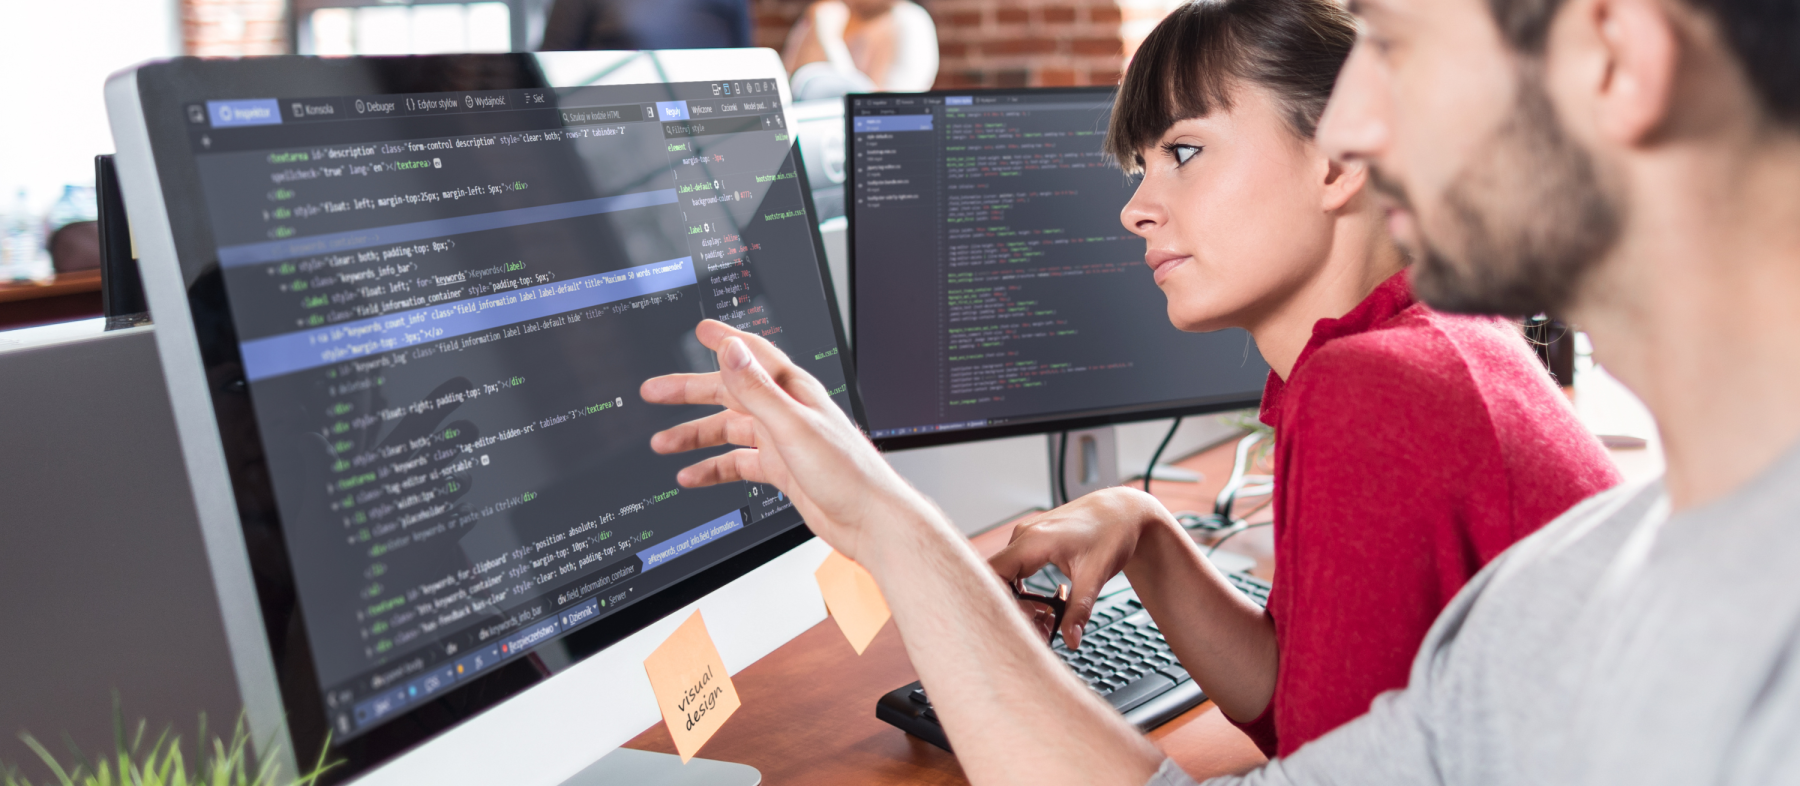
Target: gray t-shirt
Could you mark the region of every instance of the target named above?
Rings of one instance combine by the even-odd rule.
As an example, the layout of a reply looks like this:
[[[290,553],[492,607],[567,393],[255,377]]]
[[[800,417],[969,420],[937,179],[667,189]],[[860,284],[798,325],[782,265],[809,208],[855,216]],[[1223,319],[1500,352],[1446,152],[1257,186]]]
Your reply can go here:
[[[1661,482],[1622,487],[1589,499],[1509,550],[1478,574],[1440,615],[1422,645],[1405,688],[1377,696],[1368,714],[1249,774],[1208,784],[1484,784],[1530,786],[1553,784],[1712,784],[1730,786],[1800,783],[1800,449],[1795,449],[1736,494],[1671,517]],[[1166,764],[1150,784],[1176,786],[1190,781]]]

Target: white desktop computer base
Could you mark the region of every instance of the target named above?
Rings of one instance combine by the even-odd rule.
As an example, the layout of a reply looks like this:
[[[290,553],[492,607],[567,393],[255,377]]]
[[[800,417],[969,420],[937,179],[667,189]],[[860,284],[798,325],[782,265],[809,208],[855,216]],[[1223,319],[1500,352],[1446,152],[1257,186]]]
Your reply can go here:
[[[747,765],[697,758],[684,762],[676,755],[621,748],[609,754],[566,781],[560,786],[756,786],[762,782],[761,772]]]
[[[581,774],[604,772],[620,745],[662,720],[641,664],[696,608],[703,613],[707,628],[729,671],[734,674],[827,617],[813,573],[831,549],[816,537],[664,619],[479,716],[444,733],[360,778],[357,786],[411,786],[422,783],[441,784],[491,783],[585,786],[615,782],[581,780]],[[690,782],[671,778],[617,781],[660,786]],[[755,780],[707,780],[729,786],[759,782]],[[706,773],[724,763],[708,761]],[[686,766],[691,770],[702,763],[696,758]],[[675,767],[681,767],[679,757],[669,756]],[[648,758],[626,754],[626,760]]]

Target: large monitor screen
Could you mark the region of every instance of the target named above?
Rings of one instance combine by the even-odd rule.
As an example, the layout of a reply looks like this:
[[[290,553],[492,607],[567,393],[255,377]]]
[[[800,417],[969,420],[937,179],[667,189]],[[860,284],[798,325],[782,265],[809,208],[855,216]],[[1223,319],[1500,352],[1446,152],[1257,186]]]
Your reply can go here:
[[[849,377],[807,193],[776,81],[720,72],[714,81],[576,86],[552,85],[526,56],[218,64],[180,61],[159,81],[140,77],[155,138],[185,155],[158,153],[195,325],[283,693],[299,740],[331,735],[339,757],[375,761],[595,651],[731,576],[687,581],[733,560],[807,535],[796,510],[771,487],[742,484],[683,490],[674,475],[696,456],[652,454],[650,435],[697,415],[694,409],[645,405],[638,386],[650,376],[717,368],[692,331],[702,318],[715,318],[773,340],[850,406]]]
[[[871,436],[886,447],[908,447],[1256,405],[1269,371],[1244,330],[1185,334],[1169,324],[1164,297],[1143,262],[1144,242],[1123,228],[1119,216],[1135,185],[1104,157],[1102,146],[1112,101],[1111,88],[850,96],[848,100],[853,334],[863,406]]]

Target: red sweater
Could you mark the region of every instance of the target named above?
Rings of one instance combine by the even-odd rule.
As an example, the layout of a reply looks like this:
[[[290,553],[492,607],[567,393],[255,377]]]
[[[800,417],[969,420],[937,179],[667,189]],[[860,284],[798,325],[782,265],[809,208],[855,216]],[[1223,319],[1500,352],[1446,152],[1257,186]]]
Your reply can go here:
[[[1271,373],[1262,402],[1261,420],[1275,428],[1275,563],[1279,573],[1268,603],[1280,652],[1273,700],[1260,718],[1241,726],[1265,753],[1285,755],[1367,710],[1377,693],[1406,686],[1411,662],[1430,625],[1455,594],[1490,559],[1580,501],[1621,480],[1605,449],[1581,424],[1515,326],[1503,320],[1442,314],[1414,301],[1404,271],[1380,285],[1348,315],[1319,321],[1286,382]]]

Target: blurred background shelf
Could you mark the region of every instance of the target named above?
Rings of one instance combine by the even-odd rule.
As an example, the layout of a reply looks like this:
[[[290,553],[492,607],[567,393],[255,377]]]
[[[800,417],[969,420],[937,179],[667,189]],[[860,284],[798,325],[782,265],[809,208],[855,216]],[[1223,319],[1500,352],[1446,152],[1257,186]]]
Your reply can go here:
[[[102,315],[101,273],[98,269],[58,274],[42,282],[16,282],[0,283],[0,331],[51,323],[98,317]]]

